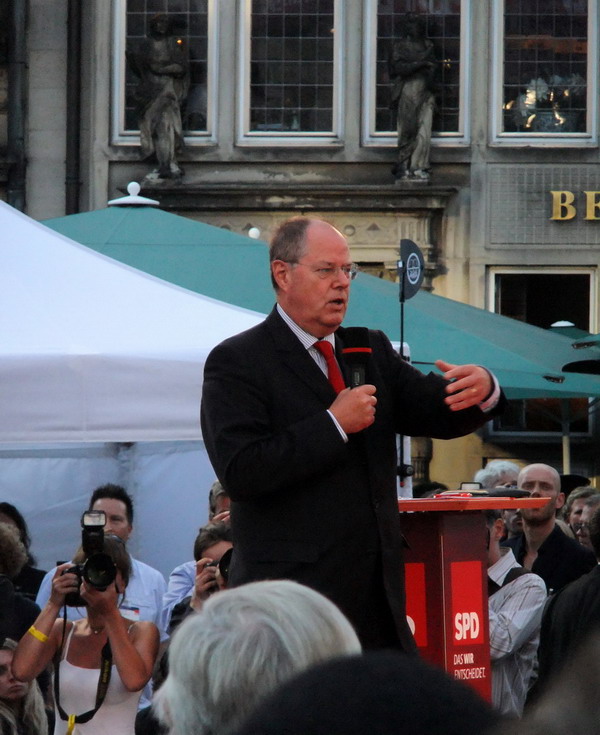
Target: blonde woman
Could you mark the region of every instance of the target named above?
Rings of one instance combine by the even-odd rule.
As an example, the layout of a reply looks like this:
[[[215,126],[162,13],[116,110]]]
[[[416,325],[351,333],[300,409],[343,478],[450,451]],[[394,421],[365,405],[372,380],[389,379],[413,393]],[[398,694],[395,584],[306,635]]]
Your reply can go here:
[[[0,734],[5,735],[48,735],[48,722],[42,696],[37,682],[26,683],[18,681],[15,677],[12,670],[12,662],[17,643],[8,637],[0,646]]]

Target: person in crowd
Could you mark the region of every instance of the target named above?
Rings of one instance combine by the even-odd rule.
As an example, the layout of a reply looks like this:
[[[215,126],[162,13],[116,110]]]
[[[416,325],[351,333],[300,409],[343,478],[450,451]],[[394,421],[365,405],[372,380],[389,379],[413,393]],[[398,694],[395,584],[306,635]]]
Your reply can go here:
[[[559,517],[569,525],[575,538],[576,531],[575,526],[579,521],[586,499],[593,495],[598,494],[597,489],[589,485],[575,488],[566,499],[563,507],[560,512]]]
[[[503,540],[513,538],[520,535],[523,531],[523,522],[520,510],[518,509],[503,509],[501,512],[502,519],[504,523],[505,533]]]
[[[156,715],[151,703],[146,706],[138,710],[135,722],[135,735],[167,735],[169,729],[160,722]],[[168,672],[168,646],[161,656],[159,656],[155,664],[152,675],[152,689],[155,695],[166,679]]]
[[[0,502],[0,522],[14,525],[17,529],[19,533],[20,539],[26,550],[28,556],[27,561],[19,573],[12,581],[14,587],[16,591],[34,601],[45,573],[44,571],[35,567],[36,561],[30,550],[31,543],[31,539],[27,525],[23,516],[15,506],[7,502]]]
[[[168,637],[162,623],[162,600],[166,587],[164,578],[159,571],[132,557],[132,571],[125,597],[120,600],[120,608],[123,614],[133,620],[151,621],[160,629],[162,641]],[[95,489],[90,499],[89,510],[105,511],[106,516],[105,533],[118,536],[126,544],[133,531],[134,510],[132,498],[123,487],[112,484],[106,484]],[[36,601],[42,609],[50,597],[56,568],[46,574],[40,588]],[[75,620],[85,614],[85,610],[69,607],[67,611],[69,620]]]
[[[167,587],[164,578],[159,571],[139,560],[131,557],[131,572],[125,595],[120,597],[120,610],[123,615],[133,621],[150,621],[158,627],[161,641],[166,644],[168,634],[164,622],[162,600]],[[105,533],[117,536],[126,544],[133,531],[134,510],[132,498],[122,486],[109,483],[96,488],[92,494],[88,505],[89,510],[103,511],[106,516]],[[45,575],[36,599],[37,604],[42,609],[50,597],[56,568]],[[67,607],[67,616],[69,620],[77,620],[85,615],[85,610],[74,607]],[[150,685],[144,692],[141,705],[149,704],[152,694]]]
[[[594,631],[579,648],[573,659],[562,668],[559,676],[554,677],[538,699],[526,709],[523,720],[510,723],[510,735],[564,735],[574,733],[589,735],[600,735],[600,699],[597,694],[600,687],[600,635]],[[506,735],[506,723],[494,731],[492,735]]]
[[[161,720],[168,726],[169,735],[226,735],[238,727],[260,701],[280,684],[301,670],[332,657],[358,653],[362,648],[350,623],[333,603],[312,589],[288,580],[275,580],[252,583],[224,591],[209,598],[200,612],[186,619],[174,635],[170,645],[168,677],[155,696],[155,707]]]
[[[547,685],[550,679],[560,673],[565,665],[571,661],[592,631],[600,631],[600,566],[597,564],[590,572],[566,586],[550,598],[543,615],[538,656],[539,662],[539,670],[536,695]],[[596,558],[600,562],[600,508],[596,508],[590,522],[590,539]]]
[[[191,588],[186,589],[184,596],[170,606],[165,608],[164,613],[169,616],[168,629],[170,633],[192,610],[199,611],[208,597],[223,586],[223,578],[219,574],[219,564],[222,558],[232,547],[232,536],[229,524],[222,522],[211,522],[200,529],[194,544],[194,576]]]
[[[499,722],[505,722],[473,689],[449,676],[443,671],[418,658],[393,651],[368,651],[364,655],[340,658],[311,667],[277,688],[247,719],[234,735],[359,735],[485,735]]]
[[[163,597],[163,615],[166,629],[167,629],[171,613],[174,607],[191,594],[194,588],[197,574],[197,562],[199,558],[195,556],[195,560],[185,562],[174,569],[169,576],[166,592]],[[209,494],[209,521],[218,522],[229,524],[230,516],[230,498],[226,491],[218,480],[211,486]],[[215,537],[214,543],[221,541],[231,542],[230,534],[226,537],[222,534]],[[221,558],[214,556],[218,549],[211,549],[211,553],[201,554],[210,557],[211,561],[217,561]],[[204,553],[213,543],[207,545],[201,540],[199,545],[204,546]]]
[[[596,565],[595,555],[564,534],[557,526],[555,520],[556,511],[564,505],[564,495],[560,489],[560,478],[558,472],[549,465],[539,463],[528,465],[521,470],[518,479],[518,487],[529,492],[532,498],[548,498],[549,502],[541,508],[522,508],[521,513],[523,521],[523,534],[507,539],[503,543],[511,548],[518,563],[542,577],[549,592],[556,591],[592,569]]]
[[[118,600],[125,595],[131,571],[131,560],[124,543],[119,537],[107,534],[104,539],[104,553],[110,557],[114,565],[115,579],[103,588],[97,588],[75,574],[71,563],[60,565],[54,573],[51,595],[35,622],[19,642],[13,658],[13,674],[21,681],[30,681],[54,660],[55,735],[67,730],[75,735],[133,735],[135,718],[142,690],[150,678],[159,647],[158,627],[148,621],[133,622],[121,614]],[[60,617],[61,608],[65,605],[67,595],[79,592],[86,604],[86,616],[72,623]],[[81,548],[74,558],[74,563],[81,564],[86,560]]]
[[[23,635],[39,613],[40,609],[32,600],[15,590],[12,580],[18,577],[20,571],[27,562],[28,556],[26,548],[22,542],[17,528],[12,524],[0,522],[0,639],[6,637],[17,640]]]
[[[315,588],[333,600],[355,625],[364,646],[416,649],[406,620],[402,571],[402,538],[397,502],[396,433],[447,438],[464,435],[486,422],[503,397],[494,378],[482,366],[436,363],[443,375],[424,375],[399,357],[383,333],[366,330],[360,334],[369,342],[365,368],[365,383],[351,389],[344,386],[350,378],[342,351],[351,334],[341,326],[348,303],[350,283],[356,273],[345,237],[327,222],[299,216],[280,225],[270,246],[271,274],[278,304],[263,323],[216,346],[206,360],[202,396],[202,433],[213,468],[232,498],[231,515],[234,550],[229,579],[232,586],[261,579],[286,577]]]
[[[495,708],[503,714],[521,717],[525,705],[527,694],[534,670],[543,608],[547,598],[545,582],[537,575],[524,569],[516,561],[510,548],[501,548],[500,543],[504,533],[504,524],[499,510],[489,510],[485,512],[488,538],[488,555],[489,628],[492,680],[492,701]]]
[[[566,501],[572,492],[579,487],[583,487],[590,486],[591,483],[590,478],[580,474],[560,474],[561,484],[561,489],[565,494]]]
[[[512,461],[500,459],[495,459],[489,461],[484,468],[477,471],[474,476],[473,481],[481,484],[482,488],[490,490],[503,486],[505,487],[516,486],[520,469],[519,465]]]
[[[227,522],[229,519],[231,500],[227,492],[220,482],[217,479],[212,485],[209,492],[209,521],[222,521]]]
[[[28,683],[17,680],[12,670],[12,662],[17,643],[9,638],[4,638],[0,643],[0,734],[5,735],[48,735],[48,718],[41,691],[36,681]]]
[[[600,493],[597,493],[585,499],[579,521],[574,524],[576,537],[580,544],[593,552],[595,551],[590,536],[590,522],[596,510],[600,505]]]

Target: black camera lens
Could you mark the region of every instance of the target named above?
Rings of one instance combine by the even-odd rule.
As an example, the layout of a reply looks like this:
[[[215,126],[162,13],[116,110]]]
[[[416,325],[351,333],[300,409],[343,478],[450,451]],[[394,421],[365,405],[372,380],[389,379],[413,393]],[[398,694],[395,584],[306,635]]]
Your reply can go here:
[[[109,585],[113,583],[116,577],[116,568],[112,559],[108,554],[102,553],[98,553],[89,557],[84,565],[83,572],[83,577],[85,581],[97,589],[101,591],[105,590]]]
[[[233,548],[231,548],[225,551],[220,560],[218,565],[220,573],[224,581],[227,585],[229,574],[229,570],[232,556],[233,552]]]

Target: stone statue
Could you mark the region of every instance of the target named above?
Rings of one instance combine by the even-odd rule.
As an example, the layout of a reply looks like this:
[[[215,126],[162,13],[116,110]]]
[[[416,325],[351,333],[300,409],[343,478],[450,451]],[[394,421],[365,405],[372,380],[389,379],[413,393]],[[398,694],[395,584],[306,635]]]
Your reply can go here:
[[[140,131],[142,153],[146,158],[154,154],[158,163],[158,168],[146,177],[147,182],[181,178],[183,172],[176,160],[176,156],[184,147],[181,112],[181,106],[187,96],[189,85],[189,64],[185,44],[174,33],[173,20],[164,14],[156,14],[150,21],[149,35],[134,49],[127,52],[127,59],[131,69],[139,79],[134,95]]]
[[[398,143],[397,163],[392,170],[397,179],[429,180],[429,158],[434,104],[433,81],[435,67],[434,48],[432,41],[425,36],[425,18],[421,15],[409,13],[404,16],[401,37],[392,43],[388,60],[389,77],[392,82],[390,107],[396,112]]]

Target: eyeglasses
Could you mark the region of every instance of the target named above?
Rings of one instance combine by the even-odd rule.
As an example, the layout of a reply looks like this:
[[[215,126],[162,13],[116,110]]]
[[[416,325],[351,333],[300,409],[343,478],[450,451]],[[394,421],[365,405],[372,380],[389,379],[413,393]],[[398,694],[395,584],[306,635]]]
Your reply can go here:
[[[285,261],[292,265],[310,268],[320,279],[334,279],[339,275],[340,271],[350,280],[354,280],[358,272],[358,266],[354,263],[341,266],[325,266],[315,267],[295,261]]]

